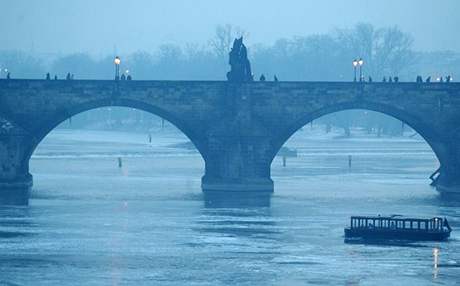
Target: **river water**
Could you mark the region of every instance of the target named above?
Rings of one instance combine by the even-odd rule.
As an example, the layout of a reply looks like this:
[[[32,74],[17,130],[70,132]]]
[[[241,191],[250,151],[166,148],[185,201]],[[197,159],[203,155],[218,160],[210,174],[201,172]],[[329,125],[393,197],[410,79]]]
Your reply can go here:
[[[298,149],[298,157],[287,159],[287,166],[283,168],[281,158],[276,158],[271,168],[276,190],[270,201],[237,206],[228,200],[205,199],[200,189],[200,178],[205,164],[194,149],[184,148],[186,139],[172,131],[154,134],[150,145],[145,134],[75,130],[54,130],[40,145],[31,161],[31,172],[34,176],[34,190],[28,207],[0,206],[0,285],[327,285],[460,285],[460,268],[452,267],[433,268],[433,248],[439,248],[441,264],[460,264],[460,201],[442,198],[429,185],[428,177],[438,164],[429,146],[420,138],[376,138],[359,133],[351,138],[339,138],[333,133],[327,135],[317,129],[299,131],[286,145]],[[351,215],[373,215],[378,214],[399,214],[425,217],[446,216],[454,230],[450,242],[387,246],[348,244],[343,243],[343,230]],[[348,155],[352,155],[352,168],[348,169]],[[118,167],[117,157],[122,157],[122,168]]]

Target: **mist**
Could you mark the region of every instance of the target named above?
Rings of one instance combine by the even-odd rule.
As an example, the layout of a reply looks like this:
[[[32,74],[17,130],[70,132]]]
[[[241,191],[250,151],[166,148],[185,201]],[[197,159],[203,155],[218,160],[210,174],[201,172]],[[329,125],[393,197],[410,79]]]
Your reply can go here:
[[[205,0],[0,0],[0,285],[417,285],[453,285],[460,281],[460,41],[460,0],[289,0],[283,1],[239,0],[227,1]]]
[[[457,29],[460,24],[458,14],[460,3],[455,0],[434,1],[430,0],[412,0],[400,1],[396,0],[378,1],[356,0],[348,1],[336,0],[322,1],[300,0],[278,1],[218,1],[206,0],[188,1],[182,0],[160,1],[138,0],[128,2],[119,0],[99,0],[61,1],[57,0],[35,1],[20,0],[10,1],[4,0],[0,2],[2,39],[0,50],[14,50],[18,49],[40,54],[66,54],[80,52],[86,52],[96,56],[102,56],[108,53],[130,53],[140,50],[152,50],[165,43],[183,45],[190,43],[205,45],[212,36],[217,25],[228,24],[240,27],[249,33],[247,40],[248,45],[259,44],[273,44],[277,39],[331,32],[337,28],[350,28],[360,22],[366,22],[378,26],[397,26],[414,36],[414,48],[419,51],[430,51],[447,50],[460,51],[460,41]]]

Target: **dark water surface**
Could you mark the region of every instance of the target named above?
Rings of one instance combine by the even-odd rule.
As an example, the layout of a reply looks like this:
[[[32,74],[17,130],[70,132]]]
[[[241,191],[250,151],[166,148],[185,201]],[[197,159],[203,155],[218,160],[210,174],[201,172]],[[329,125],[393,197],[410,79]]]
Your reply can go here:
[[[176,147],[185,140],[172,133],[155,136],[152,145],[146,144],[146,135],[106,132],[61,130],[51,133],[37,150],[31,163],[35,184],[29,207],[0,206],[0,285],[307,285],[460,285],[460,268],[453,267],[434,269],[432,253],[435,247],[440,249],[442,263],[460,263],[460,201],[440,198],[437,192],[429,187],[428,177],[437,167],[437,161],[429,147],[420,139],[381,139],[358,136],[351,139],[340,139],[323,136],[308,139],[314,132],[304,132],[289,140],[288,147],[298,148],[299,157],[287,159],[287,167],[283,168],[280,157],[274,160],[272,173],[276,188],[269,205],[237,207],[215,199],[205,200],[199,186],[205,163],[195,151]],[[451,240],[446,243],[420,243],[408,246],[349,245],[343,243],[343,229],[348,223],[349,215],[399,214],[427,217],[446,216],[454,230]],[[348,170],[348,154],[353,155],[352,169]],[[117,156],[123,157],[123,169],[117,166]]]

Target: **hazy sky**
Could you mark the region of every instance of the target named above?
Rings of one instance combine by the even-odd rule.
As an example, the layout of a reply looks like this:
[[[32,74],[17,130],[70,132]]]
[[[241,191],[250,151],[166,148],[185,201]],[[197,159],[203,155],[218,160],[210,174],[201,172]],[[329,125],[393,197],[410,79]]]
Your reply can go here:
[[[241,27],[250,33],[249,43],[271,43],[279,38],[329,32],[337,27],[350,27],[359,22],[368,22],[378,26],[399,25],[404,31],[412,33],[415,41],[415,48],[419,50],[453,50],[460,51],[460,0],[279,0],[232,0],[226,1],[212,0],[19,0],[0,0],[0,49],[19,49],[41,53],[58,53],[89,52],[94,55],[105,55],[113,53],[116,47],[119,54],[127,53],[138,50],[151,50],[163,43],[173,43],[182,44],[190,42],[205,44],[212,36],[216,25],[229,23]]]

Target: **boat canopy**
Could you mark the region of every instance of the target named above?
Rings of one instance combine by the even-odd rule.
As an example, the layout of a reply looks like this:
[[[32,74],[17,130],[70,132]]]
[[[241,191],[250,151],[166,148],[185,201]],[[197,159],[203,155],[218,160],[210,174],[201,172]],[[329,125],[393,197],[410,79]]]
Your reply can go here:
[[[350,225],[351,229],[368,228],[385,228],[396,229],[413,230],[436,231],[444,231],[446,227],[450,231],[451,229],[446,218],[436,217],[429,219],[405,218],[397,216],[384,217],[382,216],[352,216],[351,218]]]

